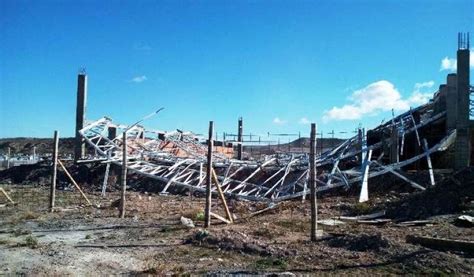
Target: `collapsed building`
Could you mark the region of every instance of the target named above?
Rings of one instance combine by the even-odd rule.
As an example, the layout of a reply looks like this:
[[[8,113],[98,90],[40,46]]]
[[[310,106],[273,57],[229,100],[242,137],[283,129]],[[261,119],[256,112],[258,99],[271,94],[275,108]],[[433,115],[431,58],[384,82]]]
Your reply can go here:
[[[368,201],[368,179],[385,174],[390,174],[399,178],[417,190],[423,190],[436,184],[434,171],[438,169],[458,170],[469,166],[474,159],[474,123],[470,118],[473,114],[473,102],[470,98],[474,91],[470,85],[469,38],[467,34],[458,34],[457,72],[447,75],[446,84],[441,85],[429,103],[413,108],[370,130],[359,129],[358,134],[348,139],[333,149],[323,152],[316,158],[317,174],[317,191],[324,191],[340,187],[361,186],[360,201]],[[126,138],[127,166],[128,172],[155,179],[162,193],[166,193],[175,187],[205,192],[206,186],[207,142],[201,142],[195,134],[178,130],[170,132],[150,130],[142,126],[140,121],[131,125],[116,124],[111,118],[104,117],[94,121],[85,121],[87,86],[87,76],[84,71],[78,75],[75,158],[76,162],[85,158],[85,150],[86,144],[96,152],[92,162],[108,163],[104,179],[107,179],[110,164],[122,166],[123,138]],[[245,199],[254,201],[275,202],[304,197],[309,193],[309,156],[304,153],[288,153],[284,155],[268,155],[259,160],[243,160],[242,120],[239,118],[238,141],[234,145],[225,141],[215,141],[212,153],[217,178],[225,195],[239,199]],[[429,172],[429,183],[420,183],[413,180],[405,173],[410,170],[421,170]],[[238,152],[234,155],[234,146]]]

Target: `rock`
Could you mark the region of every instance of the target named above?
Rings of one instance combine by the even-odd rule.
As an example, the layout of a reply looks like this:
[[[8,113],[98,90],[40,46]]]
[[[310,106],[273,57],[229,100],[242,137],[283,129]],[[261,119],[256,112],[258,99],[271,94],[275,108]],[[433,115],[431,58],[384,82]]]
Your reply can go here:
[[[185,226],[189,228],[194,228],[195,226],[192,220],[188,218],[181,216],[180,221],[181,219],[181,223]]]

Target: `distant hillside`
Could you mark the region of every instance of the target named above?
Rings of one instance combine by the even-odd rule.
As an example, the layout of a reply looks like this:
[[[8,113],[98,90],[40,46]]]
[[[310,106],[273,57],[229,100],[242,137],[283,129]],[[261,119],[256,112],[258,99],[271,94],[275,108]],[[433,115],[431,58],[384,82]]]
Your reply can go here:
[[[36,146],[36,154],[40,155],[43,154],[52,152],[53,142],[53,138],[28,138],[21,137],[17,138],[4,138],[0,139],[0,154],[8,154],[8,148],[10,147],[11,154],[33,154],[34,148]],[[64,155],[65,154],[72,154],[73,152],[74,138],[60,138],[59,145],[59,152]]]
[[[17,138],[6,138],[0,139],[0,155],[8,153],[8,146],[11,150],[11,154],[33,154],[33,148],[36,147],[36,154],[40,155],[52,152],[53,143],[53,139],[45,138],[28,138],[21,137]],[[261,154],[273,154],[279,152],[288,152],[289,150],[293,152],[301,152],[299,151],[308,152],[309,150],[310,142],[309,138],[299,138],[289,143],[285,143],[268,145],[262,144],[260,145],[244,146],[244,152],[249,152]],[[344,139],[330,138],[326,138],[322,139],[317,139],[317,152],[321,152],[321,146],[324,152],[325,151],[334,147],[345,141]],[[73,154],[74,138],[60,138],[59,146],[59,150],[62,155]]]

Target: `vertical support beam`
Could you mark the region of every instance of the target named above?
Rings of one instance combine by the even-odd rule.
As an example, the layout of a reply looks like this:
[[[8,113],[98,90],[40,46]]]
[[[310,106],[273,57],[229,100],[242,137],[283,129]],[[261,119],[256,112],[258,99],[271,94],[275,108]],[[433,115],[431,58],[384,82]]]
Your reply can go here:
[[[102,188],[101,196],[104,197],[106,196],[106,191],[108,180],[110,167],[110,163],[107,163],[105,172],[104,177]]]
[[[470,162],[470,122],[469,118],[470,92],[470,51],[467,46],[469,43],[466,34],[460,34],[459,48],[457,52],[457,91],[458,95],[457,102],[457,114],[456,125],[457,135],[455,145],[455,169],[458,170],[463,168],[469,166]]]
[[[311,193],[311,241],[316,241],[317,237],[317,206],[316,183],[316,166],[315,162],[316,152],[316,124],[312,122],[311,126],[310,141],[310,157],[309,161],[310,171],[309,182]]]
[[[83,71],[78,75],[77,90],[76,119],[75,142],[75,149],[74,153],[75,153],[74,159],[76,161],[80,159],[85,156],[85,143],[79,132],[84,127],[85,115],[86,111],[87,93],[87,76]]]
[[[49,204],[49,208],[50,212],[54,212],[55,200],[55,194],[57,175],[57,171],[58,151],[58,141],[59,143],[58,131],[54,131],[53,151],[52,156],[52,173],[50,191]]]
[[[238,121],[238,149],[237,158],[238,160],[242,160],[243,150],[243,120],[241,116]]]
[[[369,150],[367,154],[365,155],[362,167],[362,181],[361,191],[360,195],[359,200],[360,203],[365,202],[369,200],[368,191],[368,187],[369,169],[369,165],[371,158],[372,154],[372,150]]]
[[[121,180],[122,188],[121,192],[120,211],[120,218],[124,218],[125,216],[125,197],[126,187],[127,179],[126,181],[127,173],[127,139],[126,132],[123,133],[122,145],[123,149],[122,156],[122,169]]]
[[[205,228],[209,228],[210,226],[211,214],[211,203],[212,197],[211,193],[212,171],[212,161],[213,139],[213,121],[209,121],[209,126],[208,147],[207,162],[206,186],[206,196],[205,217],[205,222],[204,226]]]
[[[427,159],[427,163],[430,176],[430,181],[432,186],[436,185],[435,184],[434,173],[433,171],[431,159],[429,153],[426,157]],[[428,145],[428,143],[426,139],[423,139],[423,147],[425,152],[429,150]]]
[[[398,131],[395,124],[393,123],[390,135],[390,163],[398,163],[399,161],[399,142]]]
[[[12,148],[8,147],[8,151],[7,162],[7,169],[9,169],[10,165],[11,151],[11,149]]]

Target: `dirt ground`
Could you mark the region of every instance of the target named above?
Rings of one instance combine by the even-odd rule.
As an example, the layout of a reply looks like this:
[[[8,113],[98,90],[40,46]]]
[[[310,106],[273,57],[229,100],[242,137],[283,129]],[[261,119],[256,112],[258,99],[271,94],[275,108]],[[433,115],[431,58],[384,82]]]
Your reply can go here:
[[[202,219],[203,199],[189,196],[164,196],[133,192],[128,193],[126,219],[119,219],[116,204],[117,194],[111,194],[100,204],[100,208],[82,207],[74,203],[60,202],[57,212],[49,213],[44,204],[48,191],[44,189],[36,191],[46,197],[32,197],[26,205],[0,205],[0,274],[56,275],[137,274],[253,274],[296,274],[319,273],[342,274],[447,274],[472,275],[474,268],[474,257],[462,252],[449,252],[435,250],[404,242],[407,234],[414,234],[435,237],[472,240],[474,234],[472,228],[455,225],[458,214],[436,216],[429,218],[430,224],[418,226],[403,226],[394,221],[379,225],[370,225],[348,221],[336,226],[319,225],[324,231],[323,237],[317,242],[309,242],[309,200],[304,203],[300,200],[282,203],[270,211],[250,218],[251,213],[266,207],[262,204],[231,200],[230,207],[236,218],[236,223],[228,225],[215,220],[210,229],[204,231]],[[355,198],[328,196],[319,200],[319,219],[334,219],[344,214],[364,213],[369,207],[358,205]],[[193,219],[197,227],[189,228],[181,223],[181,216]],[[214,199],[214,212],[223,215],[218,200]],[[373,205],[386,199],[375,198]]]

